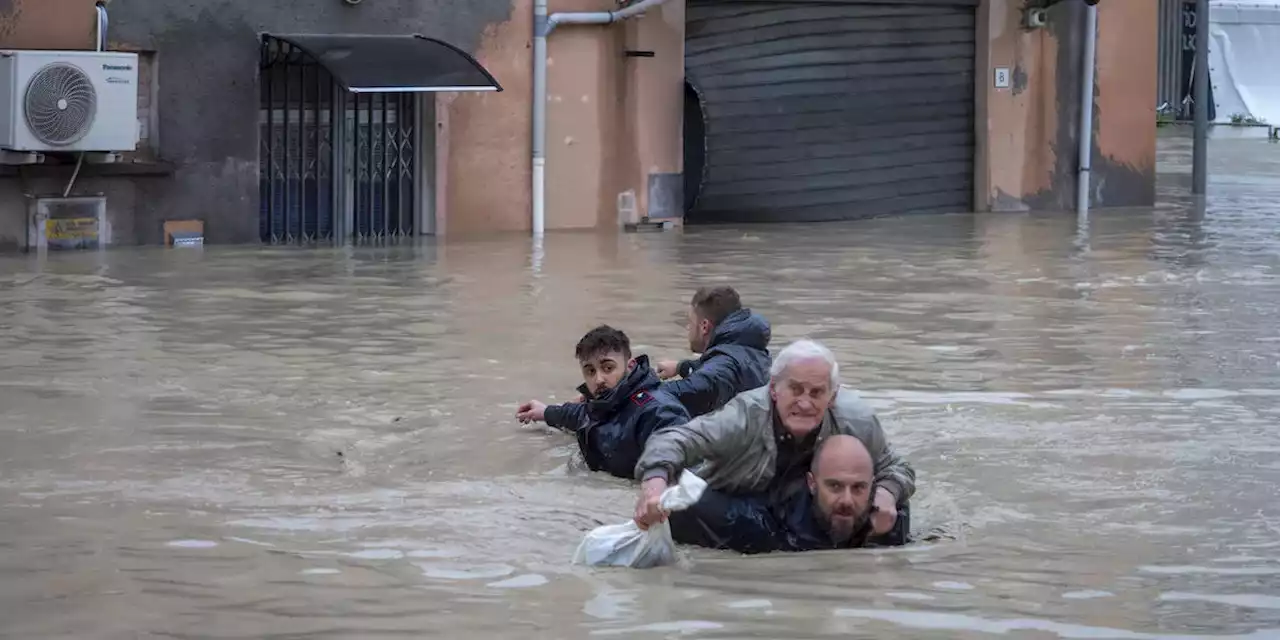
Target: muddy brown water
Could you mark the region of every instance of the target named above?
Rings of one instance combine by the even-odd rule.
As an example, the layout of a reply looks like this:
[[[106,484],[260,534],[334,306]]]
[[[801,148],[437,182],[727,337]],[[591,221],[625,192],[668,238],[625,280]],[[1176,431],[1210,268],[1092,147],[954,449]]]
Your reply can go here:
[[[1248,193],[1222,192],[1204,216],[1184,207],[1098,214],[1080,238],[1072,216],[987,215],[903,218],[835,225],[708,229],[654,235],[552,235],[536,256],[524,237],[397,248],[140,250],[0,259],[0,636],[18,638],[165,638],[1008,637],[1121,638],[1280,637],[1280,288],[1280,211],[1254,185]],[[639,350],[661,357],[681,355],[683,305],[695,284],[729,282],[774,323],[775,346],[805,335],[826,341],[840,356],[846,380],[876,405],[892,439],[919,470],[916,530],[940,527],[958,539],[894,550],[749,557],[690,549],[682,566],[648,571],[588,570],[568,563],[585,530],[628,517],[635,489],[571,465],[572,443],[564,436],[518,426],[511,415],[518,400],[574,396],[573,343],[598,320],[627,329]]]

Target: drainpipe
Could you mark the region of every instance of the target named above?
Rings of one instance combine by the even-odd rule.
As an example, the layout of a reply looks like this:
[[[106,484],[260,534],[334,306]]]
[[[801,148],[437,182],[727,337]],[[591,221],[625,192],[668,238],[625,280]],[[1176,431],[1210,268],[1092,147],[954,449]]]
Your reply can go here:
[[[1081,111],[1079,127],[1079,166],[1077,198],[1077,216],[1083,223],[1087,218],[1090,202],[1091,158],[1093,135],[1093,112],[1098,14],[1096,1],[1085,0],[1086,6],[1084,55],[1083,60],[1083,76],[1080,90],[1081,94]]]
[[[545,195],[547,72],[547,37],[560,25],[607,25],[636,16],[649,9],[663,4],[666,0],[642,0],[617,11],[560,13],[548,15],[547,0],[534,0],[534,17],[532,133],[532,169],[533,173],[532,194],[532,218],[533,236],[541,237],[545,229]]]
[[[107,46],[107,34],[109,22],[109,18],[104,0],[100,0],[96,3],[97,23],[97,51],[102,52],[106,50]]]

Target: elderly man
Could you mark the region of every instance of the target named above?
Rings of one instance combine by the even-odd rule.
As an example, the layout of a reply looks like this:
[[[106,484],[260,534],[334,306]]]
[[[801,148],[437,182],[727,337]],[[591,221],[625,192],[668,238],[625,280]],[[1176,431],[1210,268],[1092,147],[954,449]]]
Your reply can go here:
[[[894,546],[907,543],[910,516],[906,510],[900,512],[894,527],[887,535],[873,536],[870,520],[876,511],[872,502],[874,490],[874,461],[863,443],[853,436],[838,434],[825,439],[818,447],[806,477],[807,491],[799,491],[783,505],[775,508],[759,497],[731,495],[710,491],[691,509],[670,514],[673,536],[684,543],[748,553],[858,548],[868,546]]]
[[[894,529],[900,504],[904,506],[914,492],[915,471],[893,451],[873,411],[850,390],[839,390],[839,367],[831,351],[815,341],[800,340],[783,349],[772,364],[769,386],[741,393],[716,412],[695,418],[686,424],[667,427],[649,437],[634,473],[643,482],[634,520],[642,529],[667,518],[659,505],[660,494],[685,468],[698,467],[694,471],[707,481],[712,494],[753,495],[776,509],[787,503],[802,486],[818,443],[840,433],[861,440],[875,462],[872,525],[872,535],[884,536]]]

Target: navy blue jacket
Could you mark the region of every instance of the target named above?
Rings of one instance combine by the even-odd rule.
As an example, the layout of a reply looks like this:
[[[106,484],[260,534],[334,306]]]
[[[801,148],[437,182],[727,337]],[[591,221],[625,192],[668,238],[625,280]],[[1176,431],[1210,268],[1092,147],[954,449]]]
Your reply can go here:
[[[617,477],[631,479],[645,444],[652,433],[667,426],[687,423],[691,418],[682,404],[662,389],[660,380],[649,364],[647,356],[641,356],[636,359],[636,365],[616,387],[598,398],[592,398],[585,385],[578,388],[586,400],[582,403],[569,403],[547,407],[544,416],[547,425],[574,433],[588,467],[593,471],[605,471]]]
[[[735,495],[708,489],[693,507],[685,511],[671,512],[669,519],[675,542],[719,549],[728,549],[747,554],[783,551],[793,552],[871,546],[900,546],[909,543],[910,517],[909,503],[898,505],[898,517],[893,530],[882,536],[871,536],[870,522],[844,545],[836,545],[817,518],[812,496],[808,490],[799,491],[780,509],[771,509],[769,498],[763,494]]]
[[[748,309],[742,309],[727,316],[715,329],[710,337],[709,346],[697,361],[686,360],[680,363],[679,372],[683,379],[665,383],[664,388],[681,402],[694,417],[718,410],[739,393],[764,386],[768,383],[771,360],[767,347],[771,339],[771,327],[766,319]]]

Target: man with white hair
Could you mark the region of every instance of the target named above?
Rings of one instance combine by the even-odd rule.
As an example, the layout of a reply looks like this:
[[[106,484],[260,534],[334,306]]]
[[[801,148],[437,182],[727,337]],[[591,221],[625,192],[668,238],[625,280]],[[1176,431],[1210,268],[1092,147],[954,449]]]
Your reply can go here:
[[[642,529],[667,519],[659,504],[660,495],[687,468],[692,468],[717,494],[750,496],[754,500],[777,506],[789,502],[796,491],[805,488],[805,477],[818,444],[834,435],[850,435],[861,441],[874,461],[872,536],[882,536],[895,530],[899,506],[905,505],[915,490],[915,471],[893,451],[872,409],[851,390],[839,389],[839,366],[830,350],[816,341],[800,340],[780,351],[771,366],[769,386],[740,393],[722,408],[681,425],[668,426],[649,437],[634,473],[643,482],[634,520]],[[720,525],[732,526],[729,513]],[[705,538],[688,542],[706,545]]]

